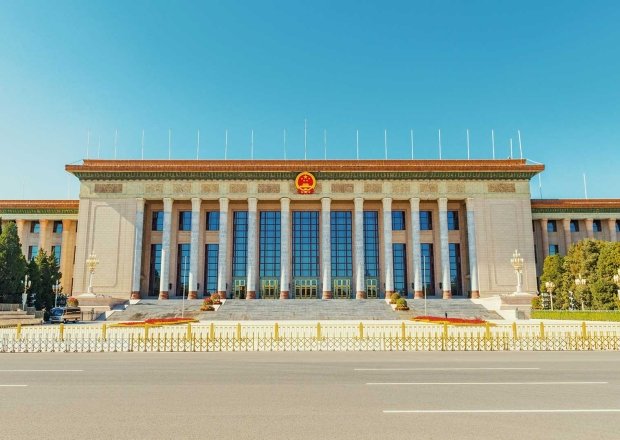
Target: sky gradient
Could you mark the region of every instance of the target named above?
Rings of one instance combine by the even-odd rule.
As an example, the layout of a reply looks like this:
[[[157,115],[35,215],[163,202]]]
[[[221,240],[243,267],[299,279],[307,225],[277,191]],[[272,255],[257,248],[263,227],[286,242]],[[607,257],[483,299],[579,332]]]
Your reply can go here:
[[[250,158],[250,131],[254,130],[254,158],[283,158],[283,130],[287,129],[287,157],[304,158],[304,119],[308,120],[308,158],[323,158],[324,129],[327,133],[328,159],[356,158],[356,128],[360,136],[360,158],[383,158],[385,129],[388,133],[388,158],[410,158],[410,130],[414,129],[414,158],[438,158],[438,129],[441,129],[443,158],[466,158],[466,129],[471,131],[471,158],[491,158],[491,129],[495,130],[496,158],[508,158],[510,137],[518,154],[517,130],[521,131],[525,157],[547,165],[541,181],[544,198],[584,197],[582,173],[587,173],[589,198],[618,198],[620,75],[620,7],[614,2],[442,2],[268,1],[254,2],[92,1],[9,1],[0,6],[0,199],[78,198],[78,181],[64,172],[64,165],[86,158],[87,133],[91,131],[89,157],[114,158],[114,130],[118,131],[117,158],[141,158],[141,133],[145,130],[145,159],[168,158],[168,130],[172,129],[172,158],[196,158],[197,129],[201,135],[200,159],[223,159],[225,130],[229,133],[228,158]],[[539,198],[538,179],[532,182],[532,197]]]

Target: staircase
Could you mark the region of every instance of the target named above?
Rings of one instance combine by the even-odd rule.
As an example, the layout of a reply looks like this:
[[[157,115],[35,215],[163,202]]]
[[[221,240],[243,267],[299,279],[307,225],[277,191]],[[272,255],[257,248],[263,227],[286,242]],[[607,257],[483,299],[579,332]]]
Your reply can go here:
[[[426,301],[426,315],[442,317],[447,313],[448,317],[455,318],[480,318],[486,320],[500,320],[504,319],[499,314],[494,311],[489,310],[480,304],[476,304],[470,300],[466,299],[456,299],[448,300],[434,299]],[[407,299],[410,310],[405,312],[398,312],[402,319],[407,319],[412,317],[425,315],[424,299]]]
[[[1,308],[0,309],[0,326],[17,326],[18,324],[25,325],[37,325],[42,323],[42,318],[35,317],[36,314],[25,311],[19,310],[19,305],[15,304],[0,304]]]

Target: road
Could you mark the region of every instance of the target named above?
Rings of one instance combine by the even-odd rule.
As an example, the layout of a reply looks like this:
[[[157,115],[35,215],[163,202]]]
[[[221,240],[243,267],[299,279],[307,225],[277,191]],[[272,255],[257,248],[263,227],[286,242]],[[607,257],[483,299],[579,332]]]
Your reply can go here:
[[[620,353],[570,352],[402,353],[398,352],[316,353],[112,353],[80,354],[0,354],[0,439],[62,438],[67,439],[351,439],[614,439],[620,439]]]

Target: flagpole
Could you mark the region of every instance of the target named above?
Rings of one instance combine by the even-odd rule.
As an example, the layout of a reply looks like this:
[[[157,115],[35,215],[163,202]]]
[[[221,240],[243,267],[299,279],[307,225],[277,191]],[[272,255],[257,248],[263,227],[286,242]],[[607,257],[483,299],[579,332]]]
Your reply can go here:
[[[467,158],[469,161],[470,157],[470,136],[469,129],[466,130],[467,136]]]
[[[307,119],[304,119],[304,160],[307,160]]]
[[[494,131],[492,128],[491,132],[492,142],[492,158],[495,159],[495,142]]]
[[[518,132],[518,140],[519,144],[520,158],[523,159],[523,152],[521,138],[521,134],[519,129]]]
[[[441,135],[441,131],[442,130],[438,129],[438,138],[439,156],[440,161],[442,158],[442,152]]]

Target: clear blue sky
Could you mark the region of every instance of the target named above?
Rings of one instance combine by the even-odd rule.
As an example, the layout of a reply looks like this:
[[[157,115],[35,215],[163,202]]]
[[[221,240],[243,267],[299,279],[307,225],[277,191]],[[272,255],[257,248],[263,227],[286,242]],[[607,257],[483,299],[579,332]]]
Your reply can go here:
[[[472,158],[491,158],[490,130],[495,128],[497,157],[507,157],[509,141],[521,130],[525,156],[548,166],[543,176],[543,197],[583,197],[582,172],[587,173],[589,197],[620,197],[617,184],[620,138],[620,5],[616,2],[521,1],[517,2],[309,1],[212,2],[150,1],[4,1],[0,11],[0,198],[54,198],[77,197],[77,180],[67,177],[63,165],[86,157],[87,130],[91,130],[91,157],[96,157],[100,137],[102,158],[113,157],[114,130],[118,130],[118,158],[139,158],[141,131],[145,130],[146,158],[167,158],[169,127],[172,131],[173,158],[195,158],[196,130],[201,130],[201,158],[223,158],[224,130],[229,129],[229,158],[249,158],[251,128],[255,131],[255,158],[282,158],[282,129],[288,129],[288,158],[303,158],[303,119],[308,118],[309,159],[323,157],[323,129],[328,132],[328,158],[355,158],[355,130],[359,128],[361,158],[382,157],[384,128],[388,130],[389,158],[410,157],[409,130],[414,129],[416,158],[437,158],[437,128],[442,130],[443,158],[465,158],[465,129],[470,128]],[[532,184],[533,196],[538,197],[537,181]]]

